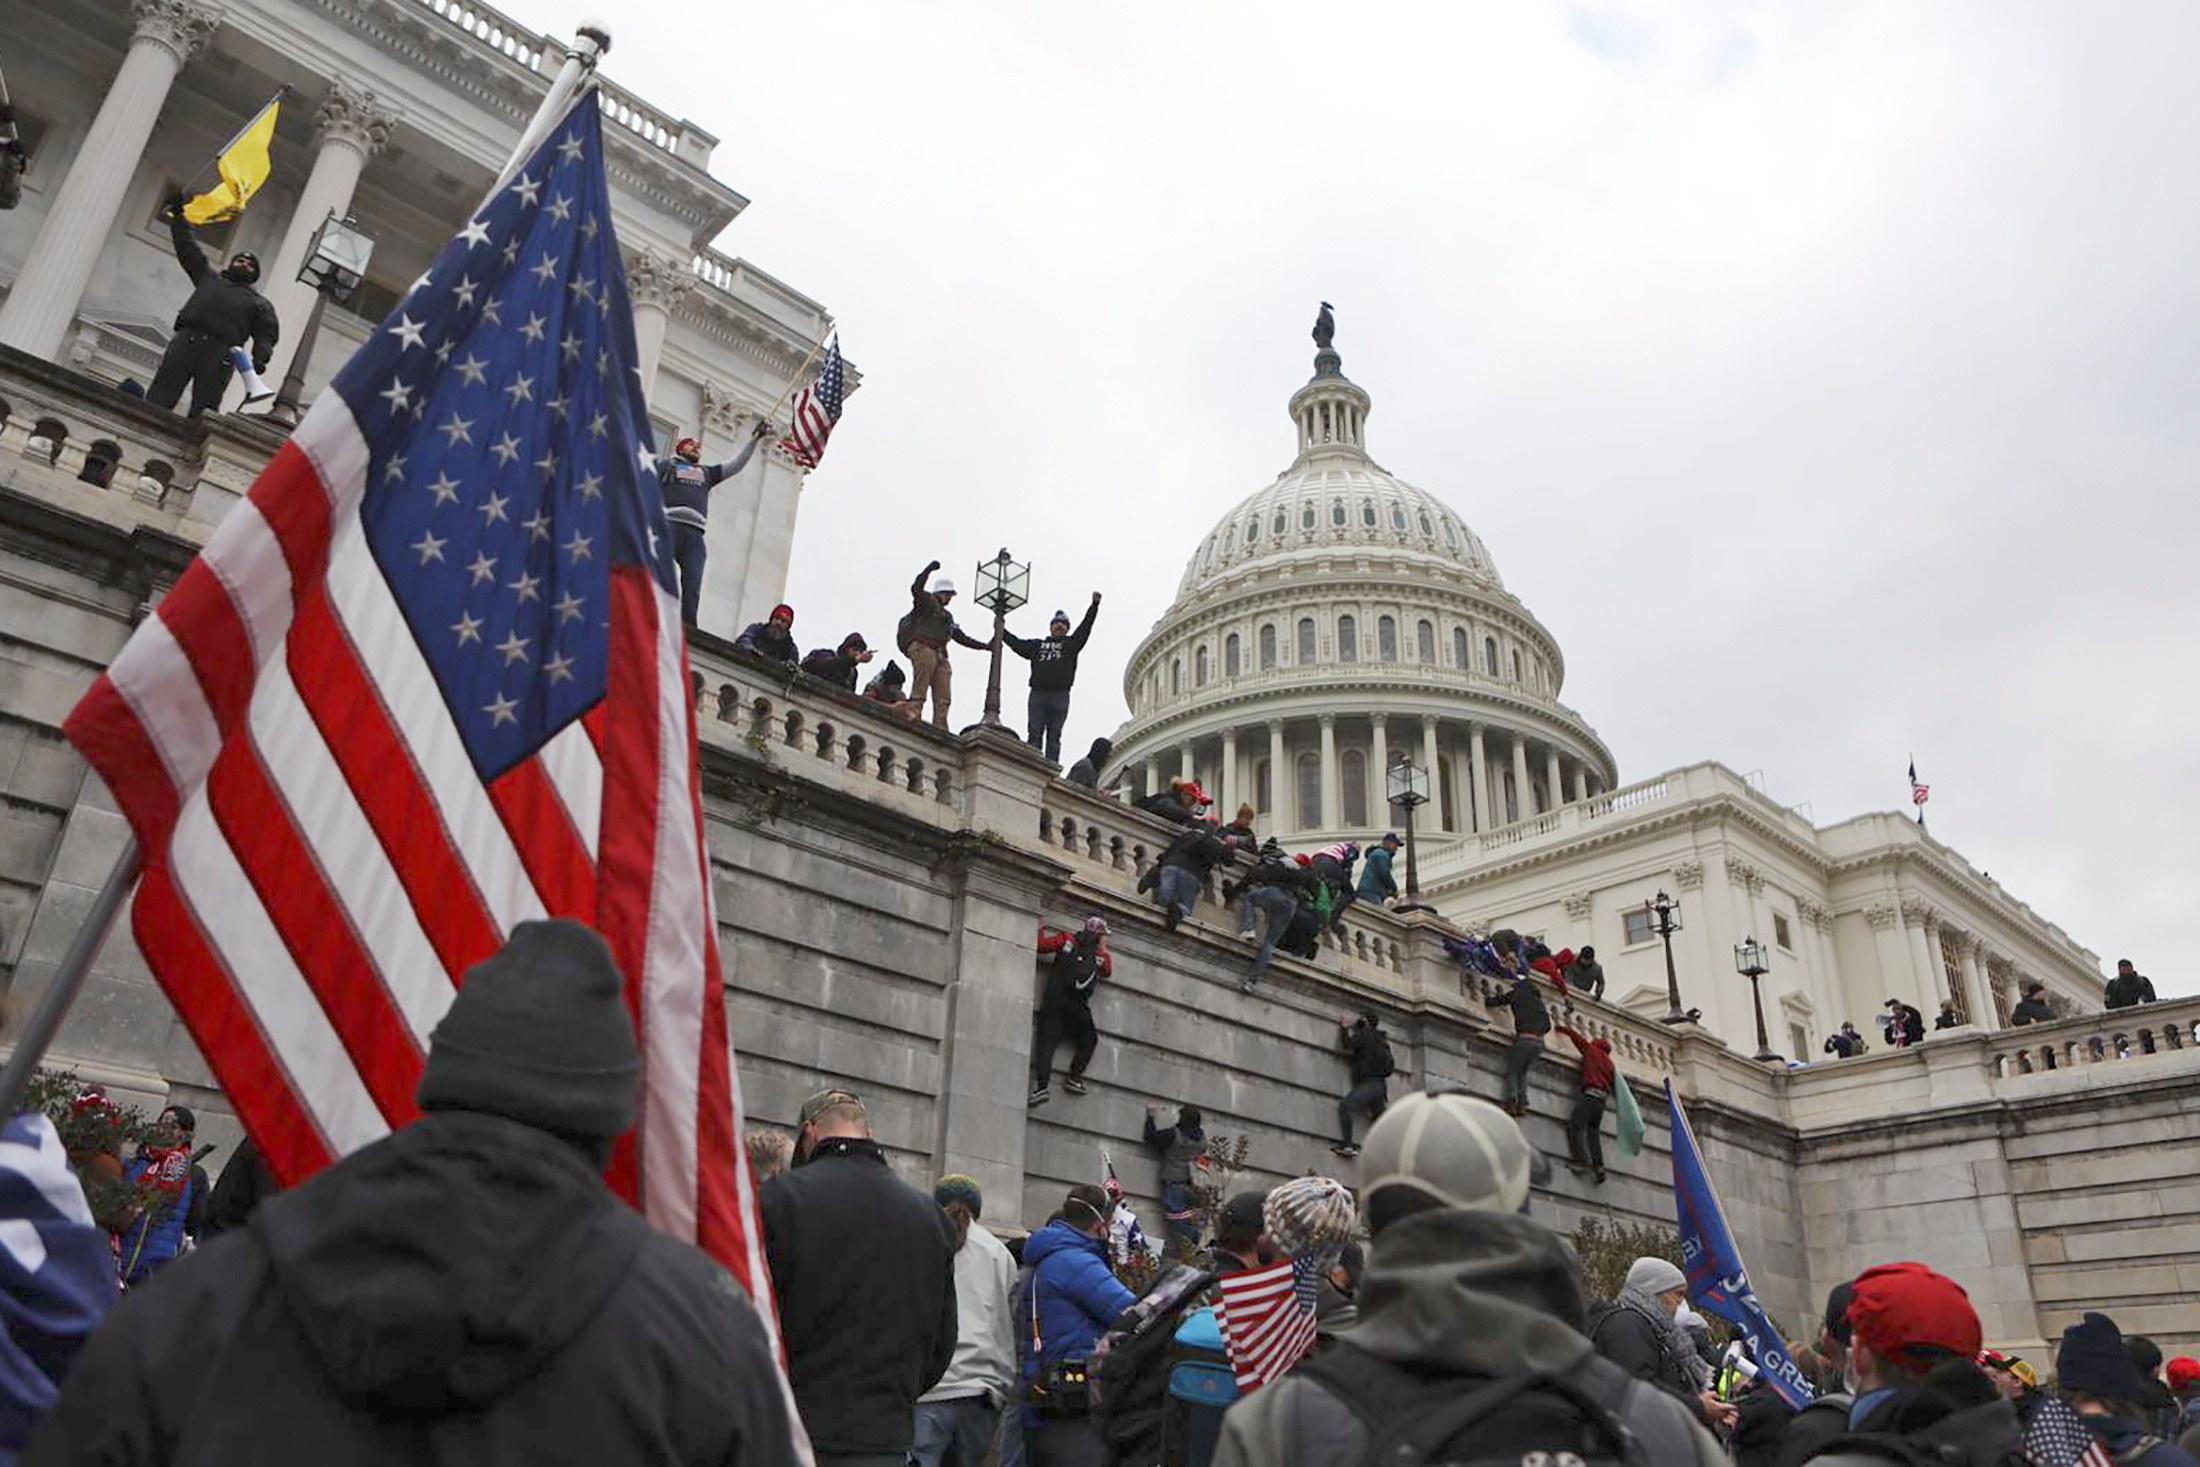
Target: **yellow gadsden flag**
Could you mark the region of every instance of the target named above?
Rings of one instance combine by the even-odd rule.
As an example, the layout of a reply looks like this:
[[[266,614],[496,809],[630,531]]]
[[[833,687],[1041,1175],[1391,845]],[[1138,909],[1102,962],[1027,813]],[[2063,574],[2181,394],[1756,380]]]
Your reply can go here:
[[[221,181],[217,186],[186,203],[183,216],[194,227],[227,220],[241,212],[271,174],[270,149],[281,101],[281,95],[270,101],[219,153],[214,162]]]

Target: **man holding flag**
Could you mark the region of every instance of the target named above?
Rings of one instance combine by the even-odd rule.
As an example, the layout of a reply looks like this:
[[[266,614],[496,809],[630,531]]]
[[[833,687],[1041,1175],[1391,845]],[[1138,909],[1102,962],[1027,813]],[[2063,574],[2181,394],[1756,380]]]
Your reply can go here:
[[[568,106],[590,55],[577,47],[520,151],[475,215],[318,399],[250,491],[73,712],[65,730],[129,818],[143,862],[131,913],[139,948],[270,1165],[300,1200],[287,1231],[273,1212],[222,1258],[224,1239],[171,1271],[138,1312],[150,1339],[191,1280],[269,1254],[262,1288],[222,1293],[154,1350],[119,1332],[100,1410],[163,1409],[159,1445],[195,1460],[775,1461],[808,1459],[778,1362],[776,1319],[741,1129],[699,795],[694,714],[662,503],[646,482],[647,420],[594,90]],[[151,1375],[169,1366],[210,1394],[321,1367],[331,1389],[311,1409],[415,1428],[395,1441],[329,1430],[318,1454],[244,1412],[209,1410]],[[671,1316],[622,1371],[556,1372],[610,1299]],[[315,1225],[317,1195],[452,1232],[450,1255],[390,1257],[405,1244]],[[673,1244],[635,1234],[590,1192],[597,1172]],[[687,1389],[706,1374],[718,1392],[779,1403],[779,1427]],[[166,1460],[162,1454],[75,1452],[66,1444],[43,1460]],[[648,1379],[649,1409],[630,1409],[619,1383]],[[270,1321],[288,1310],[306,1347],[291,1350]],[[586,1411],[601,1424],[555,1435]],[[738,1321],[744,1291],[761,1332]],[[513,1407],[490,1433],[489,1403]]]
[[[240,250],[217,274],[195,237],[183,191],[177,188],[168,197],[166,211],[176,258],[195,288],[174,321],[174,330],[146,396],[153,406],[173,409],[187,384],[192,388],[190,416],[217,409],[231,371],[231,351],[250,342],[254,371],[265,372],[280,332],[274,305],[254,287],[261,276],[258,256]]]

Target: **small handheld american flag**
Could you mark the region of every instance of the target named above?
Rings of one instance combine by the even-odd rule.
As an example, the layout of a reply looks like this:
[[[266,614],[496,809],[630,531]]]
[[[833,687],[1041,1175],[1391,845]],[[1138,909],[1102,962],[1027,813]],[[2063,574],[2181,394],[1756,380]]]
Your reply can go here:
[[[1316,1293],[1319,1269],[1312,1259],[1291,1259],[1252,1271],[1222,1276],[1218,1282],[1221,1299],[1217,1311],[1227,1350],[1240,1390],[1250,1390],[1284,1375],[1308,1354],[1316,1340]]]

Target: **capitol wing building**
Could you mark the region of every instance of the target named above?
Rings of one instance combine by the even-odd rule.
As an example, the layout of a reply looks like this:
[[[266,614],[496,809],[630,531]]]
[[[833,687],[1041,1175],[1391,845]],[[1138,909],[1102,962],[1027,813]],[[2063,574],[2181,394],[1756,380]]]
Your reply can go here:
[[[1343,374],[1340,354],[1326,346],[1289,405],[1298,455],[1275,481],[1232,507],[1198,545],[1170,606],[1132,654],[1123,685],[1132,716],[1115,736],[1116,779],[1134,796],[1196,778],[1227,815],[1250,803],[1260,830],[1300,849],[1404,829],[1407,813],[1386,800],[1386,771],[1407,760],[1425,775],[1428,801],[1414,815],[1422,901],[1478,933],[1504,927],[1541,936],[1552,948],[1594,946],[1607,974],[1606,999],[1648,1016],[1668,1011],[1666,950],[1644,906],[1661,889],[1679,903],[1674,964],[1689,977],[1681,998],[1721,1040],[1749,1052],[1757,1043],[1749,983],[1736,972],[1734,945],[1754,937],[1770,957],[1761,982],[1770,1047],[1788,1058],[1810,1060],[1845,1019],[1878,1042],[1873,1016],[1893,996],[1933,1016],[1949,1001],[1968,1025],[2003,1026],[2024,982],[2045,981],[2058,1009],[2098,1007],[2099,960],[1901,813],[1875,813],[1823,828],[1715,762],[1622,784],[1615,758],[1584,717],[1562,702],[1564,655],[1534,613],[1506,590],[1488,548],[1451,507],[1379,466],[1366,450],[1370,395]]]

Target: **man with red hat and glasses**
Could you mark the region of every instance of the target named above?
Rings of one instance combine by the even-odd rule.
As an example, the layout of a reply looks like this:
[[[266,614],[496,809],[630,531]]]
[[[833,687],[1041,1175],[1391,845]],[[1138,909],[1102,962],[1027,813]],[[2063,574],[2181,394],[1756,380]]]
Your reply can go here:
[[[174,253],[195,288],[174,320],[174,330],[145,398],[153,406],[172,410],[187,384],[192,388],[191,415],[217,410],[231,372],[231,352],[250,341],[254,371],[266,371],[280,331],[274,306],[254,288],[261,274],[257,255],[239,251],[216,273],[184,216],[185,199],[181,189],[172,189],[165,202]]]
[[[1867,1467],[1886,1462],[1940,1462],[1952,1467],[1990,1467],[2023,1459],[2016,1408],[1976,1364],[1983,1340],[1980,1319],[1962,1287],[1918,1262],[1903,1262],[1869,1268],[1853,1281],[1848,1316],[1852,1334],[1850,1372],[1858,1390],[1849,1414],[1849,1433],[1830,1440],[1807,1460],[1823,1467]]]
[[[672,457],[652,459],[673,539],[673,557],[679,572],[682,619],[685,627],[696,627],[705,557],[709,491],[718,483],[740,472],[749,462],[758,444],[773,430],[768,420],[759,418],[748,440],[732,460],[716,465],[702,465],[700,439],[685,436],[675,443]]]

